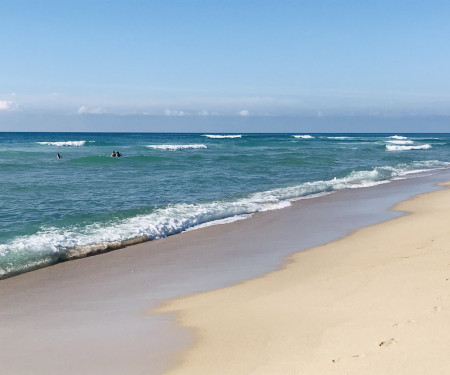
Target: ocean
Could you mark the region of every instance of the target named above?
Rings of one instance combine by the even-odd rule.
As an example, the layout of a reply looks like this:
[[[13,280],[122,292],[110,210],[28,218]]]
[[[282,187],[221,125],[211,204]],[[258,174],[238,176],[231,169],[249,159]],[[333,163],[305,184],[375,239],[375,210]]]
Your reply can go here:
[[[0,133],[0,278],[5,278],[60,262],[121,248],[130,244],[159,239],[174,234],[212,224],[221,224],[248,218],[256,212],[285,208],[296,200],[310,198],[344,189],[357,189],[414,177],[418,173],[439,169],[450,169],[450,134],[191,134],[147,133]],[[112,151],[120,151],[122,158],[110,157]]]

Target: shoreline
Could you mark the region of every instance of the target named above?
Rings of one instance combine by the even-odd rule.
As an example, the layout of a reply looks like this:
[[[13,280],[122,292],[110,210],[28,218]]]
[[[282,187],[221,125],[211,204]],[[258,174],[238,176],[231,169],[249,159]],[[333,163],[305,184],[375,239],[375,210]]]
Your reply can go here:
[[[441,172],[450,174],[450,168],[439,168],[428,170],[415,172],[402,177],[374,182],[366,186],[362,186],[350,187],[316,193],[295,198],[281,200],[276,203],[272,203],[275,207],[249,213],[243,213],[232,216],[201,223],[161,237],[153,238],[144,235],[140,235],[122,240],[112,240],[72,247],[62,248],[58,252],[48,255],[46,260],[29,264],[25,268],[18,270],[10,271],[6,274],[0,273],[0,280],[4,280],[10,278],[26,273],[36,271],[43,268],[49,267],[66,262],[103,254],[123,249],[134,245],[138,245],[157,240],[163,240],[172,236],[213,226],[231,224],[237,221],[252,219],[255,216],[269,212],[274,211],[282,210],[301,203],[302,201],[320,198],[328,195],[337,194],[348,191],[355,191],[374,188],[391,183],[398,184],[401,180],[410,181],[415,178],[420,178],[427,175],[433,175]]]
[[[135,373],[160,374],[171,368],[179,355],[195,343],[190,330],[177,328],[171,315],[147,315],[147,311],[168,300],[241,283],[281,268],[289,255],[348,235],[354,229],[401,215],[387,210],[393,203],[424,191],[437,190],[433,183],[444,180],[445,172],[368,188],[343,191],[322,197],[298,201],[286,209],[260,213],[247,220],[189,231],[157,241],[152,241],[96,256],[62,263],[0,281],[0,315],[4,323],[0,328],[0,336],[6,339],[0,345],[0,359],[10,373],[26,374],[39,368],[47,375],[64,373],[109,374]],[[319,235],[312,233],[317,225],[325,231]],[[22,361],[24,348],[28,362]]]
[[[341,239],[290,255],[281,269],[237,285],[173,300],[156,309],[151,313],[176,314],[178,325],[192,329],[196,337],[196,343],[183,353],[178,364],[168,374],[218,373],[223,374],[334,374],[338,373],[355,374],[422,374],[426,372],[445,375],[450,369],[450,362],[447,358],[450,305],[450,233],[447,220],[450,209],[450,182],[439,184],[446,189],[422,194],[395,205],[392,209],[405,214],[400,217],[359,229]]]

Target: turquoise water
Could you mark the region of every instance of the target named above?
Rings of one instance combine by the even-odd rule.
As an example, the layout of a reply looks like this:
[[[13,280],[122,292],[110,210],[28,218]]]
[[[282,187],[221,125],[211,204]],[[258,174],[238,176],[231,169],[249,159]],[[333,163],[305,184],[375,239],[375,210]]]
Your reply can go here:
[[[450,134],[236,134],[232,135],[198,134],[20,133],[0,133],[0,278],[63,261],[121,247],[130,243],[160,238],[204,225],[247,218],[255,212],[283,208],[295,200],[344,189],[360,188],[388,182],[394,179],[411,177],[416,172],[450,167]],[[120,150],[122,158],[110,158],[112,150]],[[59,152],[63,159],[55,158]]]

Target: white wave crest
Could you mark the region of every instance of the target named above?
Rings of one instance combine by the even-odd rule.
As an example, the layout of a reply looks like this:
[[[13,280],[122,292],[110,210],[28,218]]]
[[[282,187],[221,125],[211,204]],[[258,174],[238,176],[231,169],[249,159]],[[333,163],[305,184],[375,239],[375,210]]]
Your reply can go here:
[[[387,152],[388,151],[401,151],[416,150],[420,150],[429,149],[433,147],[429,144],[424,144],[422,145],[412,145],[408,146],[404,145],[386,145]]]
[[[206,149],[207,147],[206,145],[202,144],[196,144],[176,145],[167,144],[163,145],[147,145],[146,147],[153,149],[160,150],[167,150],[172,151],[188,149]]]
[[[387,141],[387,143],[398,145],[410,145],[414,143],[412,140],[393,140],[391,141]]]
[[[60,147],[66,147],[64,146],[73,147],[80,147],[85,145],[86,141],[82,140],[83,141],[70,141],[50,142],[37,142],[38,144],[43,145],[53,146]]]
[[[293,135],[294,138],[301,139],[313,139],[314,137],[310,135]]]
[[[393,135],[395,136],[390,136],[389,138],[400,140],[405,140],[408,138],[403,136]]]
[[[329,136],[331,137],[326,137],[327,139],[338,140],[345,140],[352,139],[352,137],[344,136]]]
[[[219,135],[209,134],[205,134],[204,137],[215,139],[234,138],[242,138],[242,135]]]

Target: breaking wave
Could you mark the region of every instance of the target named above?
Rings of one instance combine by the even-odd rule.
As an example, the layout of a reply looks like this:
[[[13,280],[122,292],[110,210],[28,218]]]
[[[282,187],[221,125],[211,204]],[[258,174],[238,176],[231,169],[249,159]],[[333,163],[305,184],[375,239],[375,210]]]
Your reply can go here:
[[[398,145],[410,145],[414,143],[414,141],[410,140],[388,140],[387,143]]]
[[[215,139],[233,138],[242,138],[242,135],[219,135],[209,134],[205,134],[204,137]]]
[[[310,135],[293,135],[294,138],[301,139],[313,139],[314,137]]]
[[[289,206],[292,201],[330,193],[341,189],[354,189],[382,184],[409,174],[431,169],[450,168],[450,162],[424,161],[407,164],[400,164],[394,167],[390,166],[377,167],[371,170],[353,171],[344,177],[321,181],[311,181],[294,186],[278,188],[255,193],[236,199],[231,198],[195,204],[173,204],[155,208],[151,213],[138,215],[117,221],[105,221],[83,226],[51,227],[43,227],[35,234],[17,237],[5,244],[0,244],[0,279],[19,273],[56,263],[116,249],[133,244],[156,239],[204,226],[229,222],[246,218],[257,212],[279,209]],[[27,263],[13,262],[17,259],[31,259]]]
[[[353,138],[354,137],[342,136],[330,136],[325,138],[328,138],[326,139],[337,140],[348,140]]]
[[[63,147],[80,147],[85,145],[86,143],[86,141],[82,140],[80,141],[69,141],[49,142],[37,142],[37,144],[50,146]]]
[[[172,151],[188,149],[206,149],[207,147],[206,145],[202,144],[192,144],[180,145],[167,144],[163,145],[147,145],[146,147],[153,149],[160,150],[167,150]]]
[[[424,144],[422,145],[408,145],[410,146],[404,145],[386,145],[387,152],[388,151],[399,151],[418,150],[423,150],[432,148],[433,147],[429,144]]]

